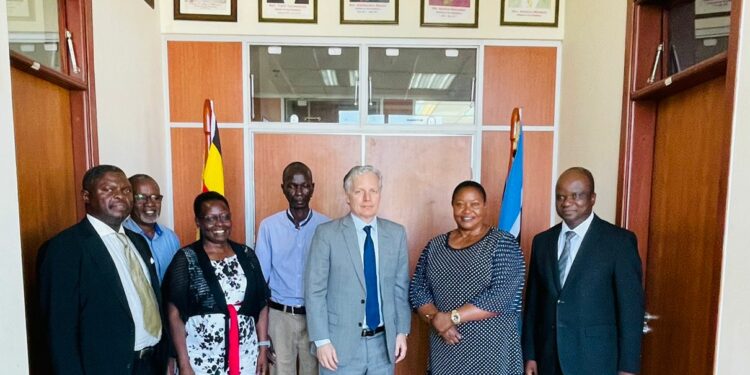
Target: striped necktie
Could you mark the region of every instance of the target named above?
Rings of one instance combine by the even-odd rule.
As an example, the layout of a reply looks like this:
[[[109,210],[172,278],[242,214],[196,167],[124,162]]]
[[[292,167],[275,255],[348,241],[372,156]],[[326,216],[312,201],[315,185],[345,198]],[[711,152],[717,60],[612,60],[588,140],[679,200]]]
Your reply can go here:
[[[559,278],[561,288],[564,284],[570,268],[571,258],[571,239],[577,234],[573,231],[567,231],[565,234],[565,241],[563,249],[558,262]]]

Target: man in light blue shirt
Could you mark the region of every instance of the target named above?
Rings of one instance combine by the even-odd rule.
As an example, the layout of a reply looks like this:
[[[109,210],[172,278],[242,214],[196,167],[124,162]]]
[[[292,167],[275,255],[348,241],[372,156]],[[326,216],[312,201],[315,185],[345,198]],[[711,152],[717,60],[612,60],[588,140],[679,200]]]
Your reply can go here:
[[[312,238],[318,225],[328,221],[327,217],[311,209],[309,203],[314,191],[314,184],[311,171],[306,165],[300,162],[293,162],[283,170],[281,187],[290,207],[266,218],[260,224],[256,248],[256,254],[261,264],[262,270],[271,290],[271,298],[269,302],[269,332],[276,354],[276,362],[271,368],[271,375],[292,375],[297,373],[297,361],[299,358],[299,375],[312,375],[318,372],[316,358],[309,352],[309,341],[305,317],[304,288],[304,269]]]
[[[154,259],[160,284],[174,255],[180,247],[180,242],[174,231],[157,223],[161,209],[162,196],[158,185],[152,177],[144,174],[136,174],[129,178],[133,191],[133,207],[129,217],[122,223],[125,227],[141,235],[149,245]]]

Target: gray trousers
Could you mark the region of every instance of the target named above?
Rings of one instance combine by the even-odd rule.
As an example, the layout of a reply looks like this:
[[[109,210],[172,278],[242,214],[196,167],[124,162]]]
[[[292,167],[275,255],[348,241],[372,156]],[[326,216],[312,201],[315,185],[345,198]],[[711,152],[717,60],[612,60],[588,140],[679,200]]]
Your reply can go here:
[[[320,366],[320,375],[392,375],[394,372],[394,364],[390,362],[386,342],[385,334],[381,333],[371,337],[362,337],[359,342],[355,356],[347,363],[339,363],[337,371],[333,372]]]

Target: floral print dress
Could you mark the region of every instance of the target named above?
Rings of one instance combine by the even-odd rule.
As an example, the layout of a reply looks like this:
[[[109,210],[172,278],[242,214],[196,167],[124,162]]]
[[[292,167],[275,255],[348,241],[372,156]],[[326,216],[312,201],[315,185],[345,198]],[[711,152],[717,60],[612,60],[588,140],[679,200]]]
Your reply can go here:
[[[224,314],[204,314],[190,317],[185,324],[187,349],[193,370],[198,375],[210,375],[227,374],[228,370],[225,364],[226,339],[229,335],[225,332],[226,322]],[[211,260],[214,271],[223,292],[227,305],[233,304],[238,310],[243,301],[247,285],[247,279],[236,255],[216,261]],[[238,315],[238,319],[240,343],[240,374],[255,374],[258,352],[257,339],[253,317],[244,315]]]

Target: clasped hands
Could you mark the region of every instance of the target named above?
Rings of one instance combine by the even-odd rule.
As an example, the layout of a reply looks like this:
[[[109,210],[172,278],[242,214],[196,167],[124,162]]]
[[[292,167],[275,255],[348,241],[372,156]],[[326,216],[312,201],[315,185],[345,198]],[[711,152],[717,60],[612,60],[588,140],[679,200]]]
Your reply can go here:
[[[443,340],[446,344],[453,345],[458,344],[462,338],[451,318],[450,312],[437,312],[431,320],[430,323],[433,328]]]

